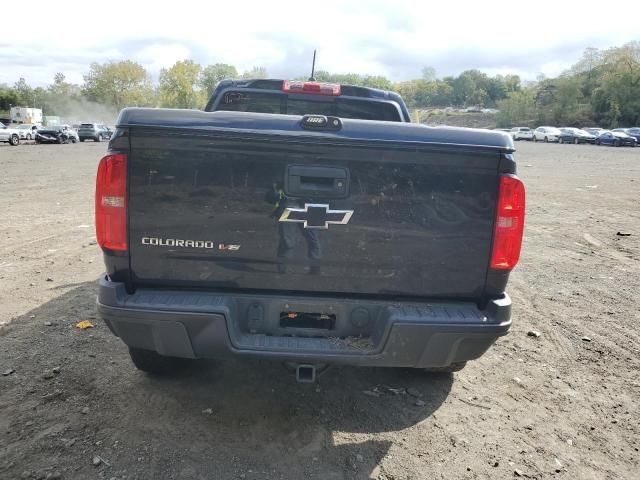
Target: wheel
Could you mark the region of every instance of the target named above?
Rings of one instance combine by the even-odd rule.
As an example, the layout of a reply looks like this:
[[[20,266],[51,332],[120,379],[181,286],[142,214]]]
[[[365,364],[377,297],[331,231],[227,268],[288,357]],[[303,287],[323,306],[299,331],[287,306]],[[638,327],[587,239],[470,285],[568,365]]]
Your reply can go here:
[[[96,139],[97,142],[102,142],[103,138],[101,134],[100,133],[97,137],[97,141]]]
[[[461,370],[465,367],[467,362],[459,362],[457,363],[453,363],[446,367],[440,367],[430,368],[424,369],[428,373],[443,374],[447,374],[456,372]]]
[[[616,147],[620,147],[621,145],[621,144],[620,140],[616,140],[614,143],[615,148]]]
[[[16,146],[19,145],[20,141],[19,136],[16,134],[12,134],[9,140],[9,144],[12,146]]]
[[[86,140],[84,138],[80,138],[80,142],[84,142]]]
[[[69,143],[71,143],[75,144],[77,140],[76,139],[75,137],[70,137],[69,139]]]
[[[26,139],[27,140],[32,140],[32,138],[31,134],[27,134]]]
[[[532,140],[535,144],[537,141],[537,137],[534,135],[532,139]]]
[[[600,144],[601,146],[601,143],[599,139],[596,139],[595,142],[595,144],[599,146]]]
[[[129,351],[132,361],[137,369],[153,375],[164,375],[174,373],[190,365],[193,361],[189,359],[163,356],[153,351],[129,347]]]
[[[559,138],[558,141],[559,144],[563,144],[564,142],[562,138]]]
[[[548,138],[546,135],[544,138],[544,142],[547,143],[548,143]]]

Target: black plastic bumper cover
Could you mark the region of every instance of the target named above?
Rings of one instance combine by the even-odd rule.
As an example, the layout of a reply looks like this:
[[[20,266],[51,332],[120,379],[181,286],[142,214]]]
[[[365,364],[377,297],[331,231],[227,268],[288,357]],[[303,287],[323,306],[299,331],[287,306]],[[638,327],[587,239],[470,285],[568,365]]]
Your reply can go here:
[[[499,337],[507,333],[511,325],[511,301],[508,296],[492,301],[482,311],[473,303],[430,302],[426,303],[368,302],[347,299],[288,297],[261,295],[238,295],[209,292],[140,289],[133,294],[127,294],[124,284],[109,281],[105,278],[99,282],[98,312],[114,334],[121,338],[127,346],[155,351],[162,355],[187,358],[220,358],[231,354],[252,355],[309,363],[335,363],[364,366],[414,367],[422,368],[442,367],[480,357]],[[366,304],[379,313],[377,322],[371,336],[374,340],[370,348],[359,348],[337,337],[313,338],[252,334],[239,329],[248,302],[260,302],[277,310],[285,303],[300,302],[334,305],[337,312]]]

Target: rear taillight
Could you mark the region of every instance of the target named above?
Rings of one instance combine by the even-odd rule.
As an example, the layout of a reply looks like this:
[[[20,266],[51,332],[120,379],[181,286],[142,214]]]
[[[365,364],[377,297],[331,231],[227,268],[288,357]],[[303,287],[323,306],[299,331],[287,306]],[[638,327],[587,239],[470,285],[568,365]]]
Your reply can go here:
[[[517,263],[520,255],[523,233],[525,210],[525,188],[520,179],[513,175],[504,175],[500,177],[499,194],[496,217],[494,241],[491,262],[491,268],[498,269],[513,269]]]
[[[126,196],[127,174],[127,155],[123,154],[106,155],[99,163],[96,181],[95,212],[96,234],[97,242],[102,248],[112,250],[127,250],[127,229]]]
[[[310,82],[301,81],[283,80],[282,91],[286,93],[298,93],[322,95],[337,96],[341,95],[341,86],[337,84]]]

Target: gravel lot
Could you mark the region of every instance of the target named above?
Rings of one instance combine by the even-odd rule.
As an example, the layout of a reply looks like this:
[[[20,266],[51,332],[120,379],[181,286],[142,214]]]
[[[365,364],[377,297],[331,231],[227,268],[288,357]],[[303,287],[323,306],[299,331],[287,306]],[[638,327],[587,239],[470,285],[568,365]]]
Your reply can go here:
[[[0,145],[0,322],[0,416],[0,478],[127,479],[187,478],[290,479],[434,479],[515,478],[611,479],[638,478],[640,437],[640,334],[640,149],[517,143],[520,173],[528,187],[528,215],[523,257],[508,288],[514,302],[514,325],[511,332],[482,358],[453,376],[433,376],[406,370],[334,368],[322,376],[318,385],[300,385],[278,364],[259,361],[206,362],[180,378],[152,379],[134,369],[123,344],[95,317],[95,282],[103,269],[101,255],[93,239],[93,190],[95,167],[107,144],[88,143],[72,145]],[[73,326],[83,318],[95,322],[95,328],[81,331]],[[362,393],[377,388],[379,396]],[[527,336],[532,329],[541,336]]]

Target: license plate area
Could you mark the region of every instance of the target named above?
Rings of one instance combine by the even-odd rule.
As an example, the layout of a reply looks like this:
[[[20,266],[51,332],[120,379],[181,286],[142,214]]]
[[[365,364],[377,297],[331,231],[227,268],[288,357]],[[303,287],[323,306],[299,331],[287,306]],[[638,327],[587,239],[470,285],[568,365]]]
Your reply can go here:
[[[279,324],[280,328],[309,329],[331,330],[335,329],[336,323],[336,315],[332,314],[305,312],[283,311],[280,314],[280,319]]]

